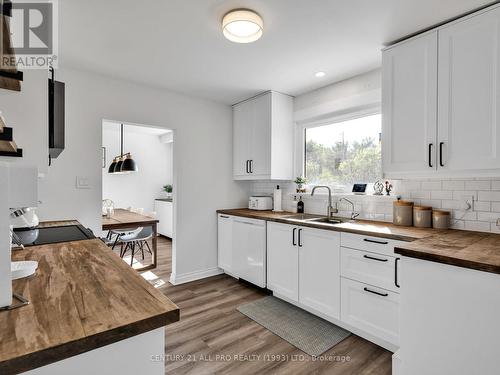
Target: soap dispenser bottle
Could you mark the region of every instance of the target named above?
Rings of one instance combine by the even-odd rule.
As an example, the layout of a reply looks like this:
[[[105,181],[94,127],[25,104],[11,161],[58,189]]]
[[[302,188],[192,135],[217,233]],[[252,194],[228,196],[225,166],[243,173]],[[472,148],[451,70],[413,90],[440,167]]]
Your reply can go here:
[[[302,197],[300,197],[298,202],[297,203],[297,213],[304,213],[304,202],[302,201]]]

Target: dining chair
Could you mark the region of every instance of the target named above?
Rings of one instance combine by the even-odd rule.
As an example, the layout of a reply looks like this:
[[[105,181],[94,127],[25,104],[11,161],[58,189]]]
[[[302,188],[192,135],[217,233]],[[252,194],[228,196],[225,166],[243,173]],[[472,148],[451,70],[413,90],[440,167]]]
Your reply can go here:
[[[128,234],[121,236],[120,240],[122,244],[122,248],[119,256],[123,258],[128,250],[131,250],[131,257],[130,264],[132,267],[134,257],[137,249],[141,251],[142,258],[144,261],[144,246],[146,249],[152,256],[152,251],[150,247],[148,242],[153,236],[153,229],[150,225],[146,227],[141,227],[134,231]],[[154,218],[156,217],[156,211],[145,215]]]
[[[133,227],[131,228],[127,228],[113,229],[108,232],[108,236],[107,238],[113,242],[112,249],[113,249],[113,251],[117,244],[121,242],[122,241],[120,241],[122,237],[128,234],[133,233],[139,228],[137,227]],[[143,215],[144,209],[142,208],[136,208],[128,207],[127,210],[136,213]],[[113,236],[114,238],[114,242],[113,240]],[[122,244],[122,248],[123,250],[123,246]]]

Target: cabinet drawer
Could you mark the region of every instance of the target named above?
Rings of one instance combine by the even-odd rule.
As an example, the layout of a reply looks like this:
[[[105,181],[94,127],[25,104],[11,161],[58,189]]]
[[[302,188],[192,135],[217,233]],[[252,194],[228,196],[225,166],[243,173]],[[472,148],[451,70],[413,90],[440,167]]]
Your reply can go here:
[[[403,244],[406,242],[402,241],[394,240],[378,237],[360,235],[348,233],[341,233],[341,246],[353,249],[362,250],[391,256],[395,256],[394,247],[399,244]]]
[[[399,294],[381,288],[377,288],[367,284],[350,280],[345,278],[341,278],[341,320],[346,323],[388,342],[394,345],[399,345]]]
[[[351,249],[342,247],[341,250],[341,275],[348,278],[369,284],[396,292],[399,292],[399,288],[396,286],[397,280],[396,281],[397,274],[395,269],[396,265],[396,258],[391,256],[384,255],[358,250]]]

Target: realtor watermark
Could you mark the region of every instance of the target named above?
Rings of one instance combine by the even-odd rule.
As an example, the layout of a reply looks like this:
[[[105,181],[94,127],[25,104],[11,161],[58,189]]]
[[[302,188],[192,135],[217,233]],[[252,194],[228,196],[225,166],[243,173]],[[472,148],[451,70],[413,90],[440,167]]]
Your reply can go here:
[[[3,23],[8,18],[9,28],[2,24],[0,31],[0,40],[3,40],[3,33],[10,31],[10,49],[6,49],[6,45],[2,47],[0,63],[0,68],[5,69],[10,69],[14,67],[19,70],[32,69],[46,69],[51,66],[57,69],[58,43],[58,0],[17,0],[11,4],[11,8],[10,17],[4,17]]]

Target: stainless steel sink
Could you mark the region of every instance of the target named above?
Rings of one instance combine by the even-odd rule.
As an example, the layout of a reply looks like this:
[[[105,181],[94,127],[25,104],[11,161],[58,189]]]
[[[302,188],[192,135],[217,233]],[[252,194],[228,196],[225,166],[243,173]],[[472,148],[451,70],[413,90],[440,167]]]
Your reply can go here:
[[[297,214],[285,216],[282,217],[285,219],[291,220],[304,221],[318,219],[319,219],[323,217],[319,215],[315,215],[302,213],[301,214]]]
[[[311,222],[315,222],[329,224],[340,224],[348,221],[347,219],[336,217],[330,218],[326,217],[323,217],[319,218],[307,219],[304,221]]]
[[[295,215],[284,216],[283,218],[285,219],[297,221],[308,222],[313,222],[329,224],[339,224],[348,221],[347,219],[342,218],[338,217],[334,217],[330,218],[323,216],[308,214],[293,214]]]

